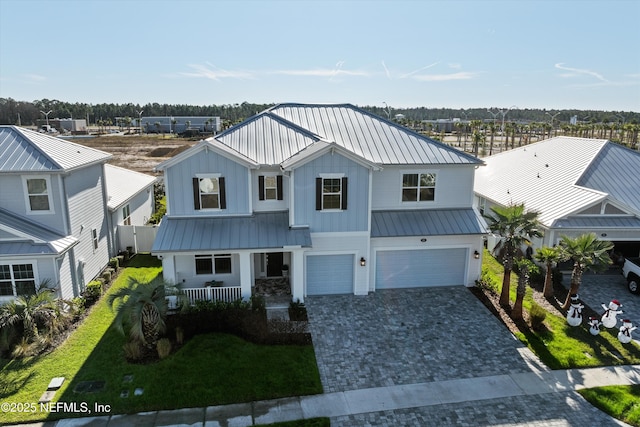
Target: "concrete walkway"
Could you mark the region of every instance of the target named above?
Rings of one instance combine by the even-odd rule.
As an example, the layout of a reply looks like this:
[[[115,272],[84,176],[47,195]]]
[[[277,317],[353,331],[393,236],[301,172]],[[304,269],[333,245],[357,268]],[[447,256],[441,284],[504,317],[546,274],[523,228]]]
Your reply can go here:
[[[640,365],[626,366],[507,374],[501,375],[354,390],[317,395],[221,406],[150,412],[135,414],[61,420],[39,424],[43,426],[67,427],[72,426],[175,426],[244,427],[319,417],[329,417],[338,420],[352,419],[354,425],[371,425],[358,415],[376,413],[377,421],[386,411],[403,410],[415,417],[414,408],[451,408],[460,403],[473,402],[475,406],[481,406],[485,403],[517,396],[532,398],[536,396],[553,395],[562,401],[571,400],[570,393],[581,389],[609,385],[621,385],[640,384]],[[606,416],[598,417],[598,413],[605,415],[597,410],[584,413],[585,421],[581,426],[622,426],[627,425]],[[539,421],[519,420],[514,423],[501,423],[501,425],[553,426],[572,426],[578,423],[544,419],[544,414]],[[440,413],[441,419],[433,421],[439,425],[486,425],[490,422],[468,420],[463,423],[452,419],[441,411],[435,411]],[[406,422],[401,425],[436,425],[423,423],[416,419],[416,423]],[[563,399],[558,394],[569,393]],[[505,404],[502,410],[510,412]]]

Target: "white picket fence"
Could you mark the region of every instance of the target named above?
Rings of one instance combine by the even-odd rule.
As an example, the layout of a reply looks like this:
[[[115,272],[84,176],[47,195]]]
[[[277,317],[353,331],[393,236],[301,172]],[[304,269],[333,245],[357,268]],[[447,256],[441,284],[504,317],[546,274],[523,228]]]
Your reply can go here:
[[[221,301],[232,302],[242,298],[241,286],[225,286],[223,287],[214,287],[192,288],[183,288],[182,291],[186,296],[190,304],[193,305],[197,300],[210,301]]]

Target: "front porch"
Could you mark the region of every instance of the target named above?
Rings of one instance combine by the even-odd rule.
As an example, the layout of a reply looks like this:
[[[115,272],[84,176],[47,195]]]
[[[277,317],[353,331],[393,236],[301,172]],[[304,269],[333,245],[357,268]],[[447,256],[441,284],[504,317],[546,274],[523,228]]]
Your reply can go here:
[[[194,305],[196,301],[219,301],[232,302],[243,298],[242,287],[233,285],[225,286],[223,282],[217,282],[206,282],[205,287],[193,288],[184,288],[182,291],[188,300],[189,304]],[[288,305],[292,300],[292,295],[290,283],[288,277],[279,277],[275,278],[267,278],[255,279],[254,284],[251,288],[251,296],[260,296],[264,298],[267,305]]]

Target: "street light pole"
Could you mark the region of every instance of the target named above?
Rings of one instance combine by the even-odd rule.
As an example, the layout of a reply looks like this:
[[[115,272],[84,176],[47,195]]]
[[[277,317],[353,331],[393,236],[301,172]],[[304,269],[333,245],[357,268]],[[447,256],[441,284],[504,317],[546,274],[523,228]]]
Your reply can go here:
[[[139,125],[139,133],[142,134],[142,127],[141,118],[143,111],[144,110],[136,111],[136,112],[139,116],[138,127]]]
[[[390,113],[390,108],[385,101],[384,103],[383,101],[384,106],[385,105],[388,118],[390,121],[390,117],[391,111]]]
[[[554,129],[554,124],[553,124],[555,117],[562,113],[561,112],[557,112],[557,113],[553,115],[548,112],[545,112],[545,114],[550,116],[551,118],[551,127],[553,131]]]
[[[45,113],[44,111],[40,110],[40,112],[46,117],[47,133],[49,130],[49,118],[48,120],[49,115],[52,111],[53,110],[49,110],[49,111]]]

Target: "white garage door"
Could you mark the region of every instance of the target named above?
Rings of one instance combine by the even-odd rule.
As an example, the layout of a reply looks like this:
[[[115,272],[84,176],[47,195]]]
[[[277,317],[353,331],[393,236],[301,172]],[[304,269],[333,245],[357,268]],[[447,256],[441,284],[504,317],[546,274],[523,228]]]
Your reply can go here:
[[[350,254],[346,255],[315,255],[307,257],[307,275],[306,279],[307,289],[307,295],[350,294],[354,292],[353,288],[354,272],[354,255]]]
[[[378,251],[376,258],[376,289],[406,288],[435,286],[458,285],[464,284],[465,270],[467,258],[467,249],[463,248],[453,249],[411,250],[387,251]]]

